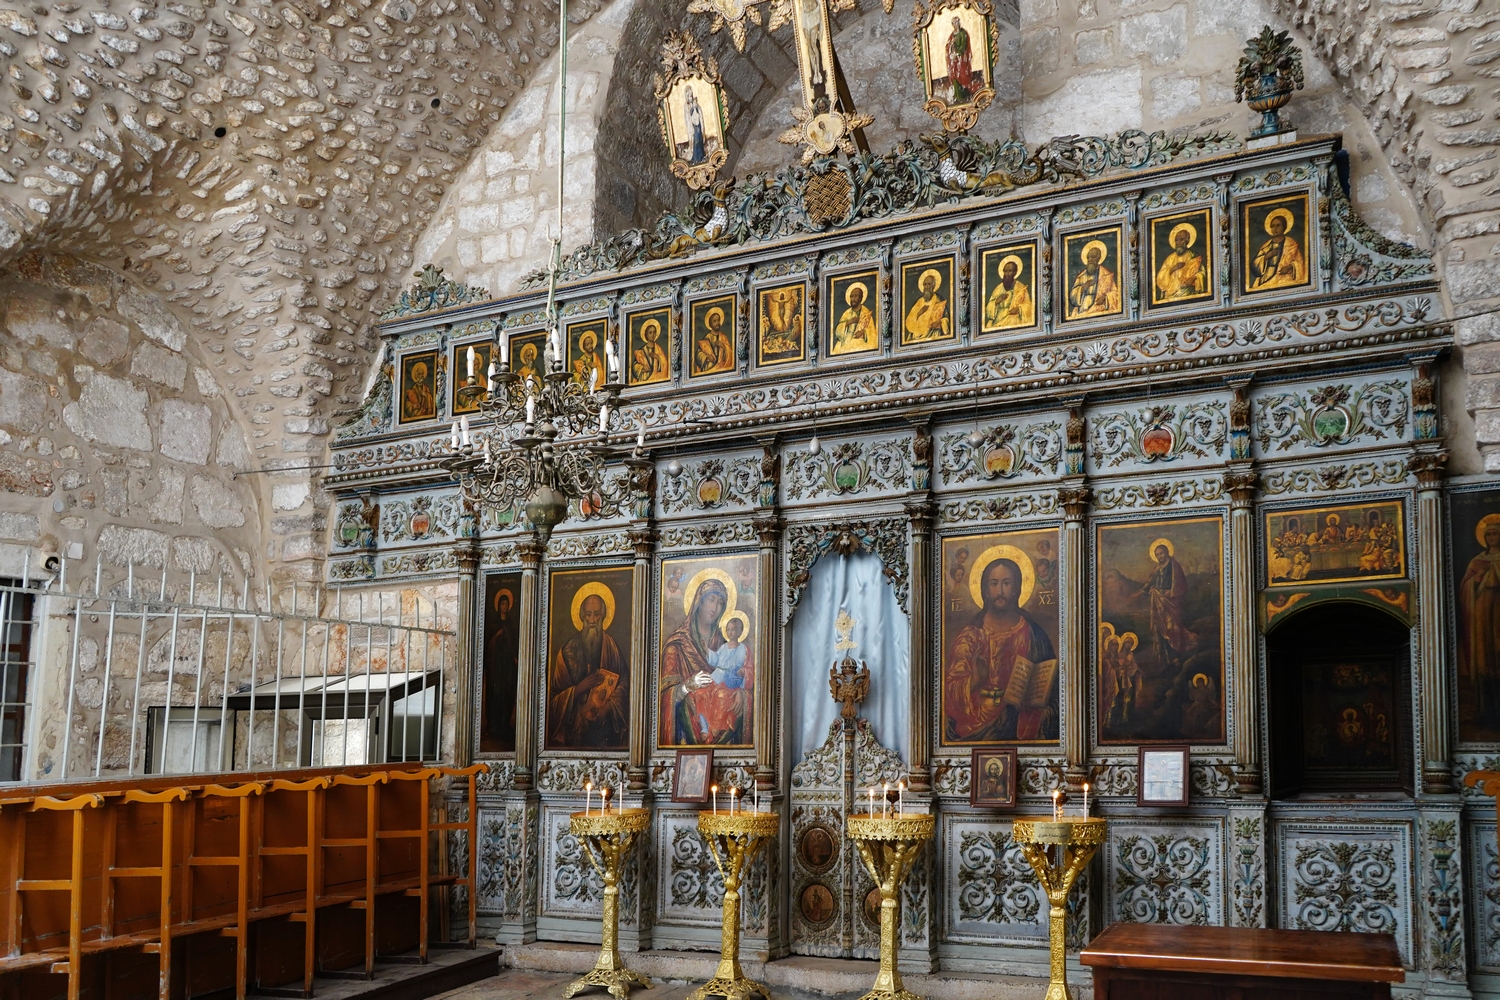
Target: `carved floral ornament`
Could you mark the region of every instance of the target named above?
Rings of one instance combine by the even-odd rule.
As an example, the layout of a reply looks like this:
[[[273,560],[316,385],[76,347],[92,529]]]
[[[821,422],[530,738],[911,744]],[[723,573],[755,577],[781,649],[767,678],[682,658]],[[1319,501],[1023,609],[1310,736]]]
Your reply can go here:
[[[810,581],[811,569],[818,560],[828,554],[852,555],[861,552],[873,553],[882,560],[884,578],[892,585],[902,611],[908,611],[909,573],[907,552],[909,531],[908,522],[903,518],[877,518],[856,522],[841,522],[819,525],[789,525],[784,533],[788,561],[785,621],[790,622],[802,595]]]

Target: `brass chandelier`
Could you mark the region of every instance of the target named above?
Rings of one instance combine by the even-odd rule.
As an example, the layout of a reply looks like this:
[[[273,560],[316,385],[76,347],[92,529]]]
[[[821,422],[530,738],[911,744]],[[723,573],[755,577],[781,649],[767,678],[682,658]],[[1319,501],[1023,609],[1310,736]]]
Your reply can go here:
[[[568,371],[556,294],[561,262],[561,237],[564,217],[567,68],[567,0],[561,0],[559,26],[561,101],[559,117],[558,232],[551,249],[543,372],[523,376],[511,368],[508,338],[496,327],[499,364],[491,363],[483,387],[474,382],[476,353],[471,346],[466,357],[470,384],[458,390],[459,401],[493,421],[489,434],[471,434],[467,415],[454,424],[440,463],[459,483],[465,500],[483,509],[510,510],[520,501],[530,522],[545,542],[554,527],[567,517],[570,503],[577,503],[584,516],[617,511],[629,493],[628,476],[607,477],[610,418],[619,409],[620,361],[613,338],[605,337],[606,365],[600,385],[601,370],[591,366],[587,375]],[[644,444],[644,430],[637,434],[636,458]],[[559,444],[559,436],[573,438]]]

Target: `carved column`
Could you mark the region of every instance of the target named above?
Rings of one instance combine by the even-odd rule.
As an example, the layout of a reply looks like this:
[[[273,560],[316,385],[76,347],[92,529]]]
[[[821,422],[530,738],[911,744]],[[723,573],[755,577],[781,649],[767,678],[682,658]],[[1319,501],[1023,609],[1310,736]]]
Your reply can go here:
[[[538,651],[539,619],[539,568],[547,545],[534,533],[516,547],[522,563],[518,653],[518,676],[516,700],[516,728],[515,789],[526,790],[533,788],[537,748],[538,716],[538,691],[540,656]]]
[[[909,763],[909,784],[913,793],[924,794],[931,790],[931,768],[932,736],[930,729],[933,710],[932,699],[936,682],[931,651],[931,598],[929,584],[932,578],[932,547],[933,505],[925,498],[906,502],[904,510],[910,522],[911,565],[910,572],[910,668],[911,700]]]
[[[1445,633],[1445,603],[1446,556],[1443,545],[1442,476],[1449,455],[1439,441],[1419,443],[1411,465],[1418,478],[1416,551],[1422,555],[1418,568],[1418,637],[1422,742],[1422,788],[1426,794],[1450,794],[1454,792],[1450,767],[1451,734],[1449,673],[1447,668]]]
[[[772,793],[777,784],[776,738],[778,731],[776,713],[777,693],[780,689],[781,588],[779,578],[782,523],[778,505],[780,470],[778,437],[760,439],[762,451],[756,513],[753,522],[758,538],[758,576],[763,609],[757,623],[757,678],[753,698],[753,737],[756,750],[755,782],[763,795]]]
[[[778,574],[781,521],[779,515],[773,510],[758,514],[753,522],[758,536],[758,574],[764,608],[757,621],[757,676],[753,696],[753,729],[756,754],[755,781],[763,795],[776,787],[776,722],[775,695],[779,688],[778,624],[780,620]]]
[[[460,533],[461,539],[455,551],[458,569],[457,588],[457,628],[456,647],[454,733],[454,760],[457,766],[466,767],[472,761],[475,745],[477,702],[474,680],[479,649],[475,641],[478,614],[477,579],[480,556],[476,530],[465,531],[465,526],[474,524],[473,514],[466,511],[461,520]]]
[[[1229,574],[1230,682],[1234,694],[1233,747],[1237,784],[1242,795],[1257,795],[1261,789],[1259,754],[1260,719],[1255,595],[1254,500],[1258,478],[1247,463],[1232,463],[1223,483],[1231,498],[1228,567]]]
[[[1061,612],[1062,726],[1066,764],[1065,778],[1070,788],[1079,789],[1089,778],[1089,716],[1087,702],[1087,651],[1086,520],[1091,491],[1080,480],[1059,490],[1059,502],[1064,511],[1064,523],[1060,546],[1060,579],[1063,590]]]
[[[651,633],[650,566],[657,534],[653,527],[647,526],[632,529],[628,536],[634,552],[633,574],[632,635],[630,655],[630,677],[629,700],[630,709],[628,786],[631,793],[645,793],[649,784],[649,757],[652,743],[650,721],[652,699],[648,695],[650,652],[648,644]]]

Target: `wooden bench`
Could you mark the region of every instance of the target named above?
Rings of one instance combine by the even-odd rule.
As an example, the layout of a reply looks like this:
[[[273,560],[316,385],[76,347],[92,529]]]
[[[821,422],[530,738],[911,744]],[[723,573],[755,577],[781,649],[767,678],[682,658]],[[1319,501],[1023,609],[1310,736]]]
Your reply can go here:
[[[1391,983],[1404,982],[1404,971],[1394,937],[1386,934],[1347,933],[1113,923],[1080,953],[1081,964],[1092,969],[1095,1000],[1331,1000],[1344,997],[1389,1000]]]

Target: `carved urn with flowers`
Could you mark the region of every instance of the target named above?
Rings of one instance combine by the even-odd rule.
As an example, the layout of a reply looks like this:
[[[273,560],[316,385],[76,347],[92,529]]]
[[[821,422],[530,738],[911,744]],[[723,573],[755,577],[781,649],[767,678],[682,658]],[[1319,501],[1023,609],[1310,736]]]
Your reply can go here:
[[[1276,32],[1267,24],[1257,36],[1248,40],[1238,64],[1235,79],[1235,100],[1245,101],[1252,110],[1262,114],[1261,123],[1250,132],[1251,138],[1274,135],[1291,129],[1280,120],[1279,109],[1289,102],[1292,90],[1304,88],[1304,77],[1300,50],[1293,44],[1288,31]]]

